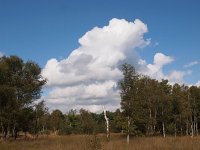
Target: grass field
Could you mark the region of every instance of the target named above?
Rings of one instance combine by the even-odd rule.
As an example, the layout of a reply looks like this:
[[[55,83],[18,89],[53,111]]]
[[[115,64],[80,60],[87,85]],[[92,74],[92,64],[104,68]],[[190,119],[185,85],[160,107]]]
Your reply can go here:
[[[110,143],[106,141],[104,136],[100,135],[98,135],[96,139],[94,136],[78,135],[71,135],[67,136],[51,136],[44,138],[40,138],[35,140],[33,139],[24,140],[20,139],[15,141],[14,140],[6,141],[0,141],[0,150],[91,150],[95,149],[110,150],[150,150],[171,150],[175,149],[182,150],[191,150],[195,149],[200,150],[200,137],[196,137],[192,138],[188,137],[168,137],[164,138],[160,137],[135,137],[131,138],[130,143],[128,146],[126,143],[126,138],[122,136],[118,135],[112,135],[111,138]]]

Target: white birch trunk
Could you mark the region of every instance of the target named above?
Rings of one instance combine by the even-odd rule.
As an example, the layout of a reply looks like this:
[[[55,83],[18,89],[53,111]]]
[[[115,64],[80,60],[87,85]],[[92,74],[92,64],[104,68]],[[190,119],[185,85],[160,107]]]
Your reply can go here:
[[[164,122],[162,122],[163,132],[163,136],[165,139],[166,134],[165,136],[165,126]]]
[[[129,138],[130,130],[130,118],[128,116],[128,123],[127,121],[128,124],[127,129],[128,127],[127,132],[127,144],[129,144],[130,139],[129,141],[130,137]]]
[[[127,144],[129,144],[129,133],[127,136]]]
[[[182,126],[181,128],[181,137],[183,133],[183,131]]]
[[[150,119],[149,123],[148,127],[149,126],[148,130],[148,134],[152,134],[153,131],[151,130],[153,130],[152,125],[152,112],[150,108],[149,109],[149,121]]]
[[[196,124],[194,120],[193,127],[194,137],[196,134]]]
[[[191,124],[191,136],[193,139],[194,134],[193,127],[193,121]]]
[[[109,118],[107,117],[105,108],[103,108],[104,110],[103,109],[104,113],[104,117],[106,122],[106,129],[107,139],[109,142],[110,137],[109,128]]]
[[[163,136],[165,139],[165,126],[164,121],[162,121],[162,126],[163,132]],[[163,107],[162,105],[162,118],[164,116]]]

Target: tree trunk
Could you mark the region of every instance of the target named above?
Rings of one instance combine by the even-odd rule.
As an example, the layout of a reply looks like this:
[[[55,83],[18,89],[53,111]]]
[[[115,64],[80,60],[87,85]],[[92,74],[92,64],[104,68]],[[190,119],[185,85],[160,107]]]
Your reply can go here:
[[[165,126],[164,122],[162,122],[163,134],[164,139],[166,137],[165,132]]]
[[[106,121],[106,127],[107,141],[111,140],[110,139],[110,135],[109,128],[109,119],[106,114],[106,110],[104,108],[104,117]]]
[[[165,139],[165,127],[164,120],[163,116],[164,118],[163,106],[162,107],[162,121],[163,119],[162,124],[163,136]]]
[[[127,134],[127,143],[129,146],[129,134]]]
[[[176,121],[175,123],[175,135],[174,133],[175,137],[177,136],[177,132]]]
[[[198,123],[196,121],[196,134],[198,137]]]
[[[182,126],[182,115],[180,113],[180,136],[182,136],[182,131],[183,133]]]
[[[4,129],[3,138],[6,139],[7,135],[7,128],[4,127]]]
[[[193,125],[193,121],[191,124],[191,136],[193,139],[194,134]]]
[[[154,121],[153,125],[154,123],[153,128],[154,132],[153,130],[155,136],[156,132],[156,123],[157,119],[156,121],[157,115],[157,111],[155,107],[154,117]]]
[[[42,130],[42,131],[44,135],[45,128],[44,124]]]
[[[195,137],[196,134],[196,122],[194,120],[193,125],[193,133]]]
[[[189,133],[189,125],[188,120],[187,118],[186,127],[186,134],[188,137]]]
[[[7,140],[10,136],[10,128],[8,124],[7,129],[7,133],[6,138]]]
[[[149,127],[149,123],[147,123],[147,129],[146,134],[148,137],[149,133],[149,129],[150,131]]]
[[[129,144],[129,140],[130,136],[129,138],[130,130],[130,119],[128,115],[127,129],[127,144]]]
[[[181,137],[183,133],[183,131],[182,126],[181,128]]]
[[[3,139],[3,135],[4,131],[3,127],[3,123],[1,121],[1,139]]]
[[[15,125],[12,129],[12,137],[14,137],[14,135]]]
[[[152,122],[152,112],[150,108],[149,109],[149,123],[148,127],[149,125],[148,131],[149,129],[148,134],[150,133],[151,135],[153,131]]]
[[[16,141],[17,137],[17,130],[15,128],[14,134],[14,138]]]
[[[156,125],[154,124],[153,129],[154,131],[153,132],[155,136],[156,133]]]

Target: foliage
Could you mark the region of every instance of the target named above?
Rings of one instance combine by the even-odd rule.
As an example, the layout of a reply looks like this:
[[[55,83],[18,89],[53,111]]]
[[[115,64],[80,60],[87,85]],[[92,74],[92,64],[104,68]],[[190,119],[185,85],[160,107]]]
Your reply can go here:
[[[46,80],[42,78],[41,74],[41,68],[35,63],[31,61],[24,62],[21,58],[15,56],[5,57],[5,56],[0,58],[0,111],[0,120],[2,131],[5,139],[8,135],[9,130],[14,132],[11,134],[17,136],[17,131],[23,131],[25,132],[30,130],[34,116],[34,112],[33,103],[36,100],[40,98],[41,94],[42,87],[46,82]]]
[[[200,119],[200,87],[194,86],[188,87],[188,86],[176,84],[172,85],[166,80],[159,81],[143,75],[138,74],[130,64],[124,64],[122,67],[123,78],[119,81],[119,85],[121,100],[121,109],[118,109],[114,112],[107,111],[106,114],[109,119],[110,129],[111,132],[120,133],[125,133],[137,136],[170,135],[178,136],[187,135],[198,135]],[[79,112],[75,110],[71,110],[65,114],[57,109],[50,112],[46,106],[44,100],[35,102],[40,98],[43,85],[47,82],[42,77],[40,67],[35,63],[31,61],[25,62],[20,58],[16,56],[0,57],[0,119],[1,133],[2,137],[6,138],[9,136],[17,137],[18,132],[29,133],[36,135],[51,133],[62,135],[71,134],[80,134],[95,135],[98,133],[105,133],[106,131],[105,121],[103,112],[99,114],[90,112],[88,110],[80,109]]]

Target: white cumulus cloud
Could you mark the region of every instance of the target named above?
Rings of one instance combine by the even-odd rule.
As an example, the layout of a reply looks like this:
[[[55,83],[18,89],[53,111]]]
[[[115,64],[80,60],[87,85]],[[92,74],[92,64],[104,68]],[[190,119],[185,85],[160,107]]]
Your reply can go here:
[[[154,56],[154,60],[152,64],[148,64],[145,60],[141,59],[138,62],[138,63],[140,66],[138,69],[140,73],[147,75],[151,77],[160,81],[162,80],[160,79],[168,79],[171,84],[178,83],[182,84],[184,81],[184,77],[191,74],[193,72],[190,70],[173,70],[167,73],[165,73],[163,72],[163,68],[167,65],[172,63],[174,60],[174,58],[170,56],[168,56],[162,53],[156,53]]]
[[[140,59],[138,63],[140,64],[139,72],[141,72],[141,73],[149,76],[156,79],[160,80],[164,78],[166,78],[166,77],[163,72],[163,67],[168,64],[172,63],[175,60],[170,56],[168,56],[161,53],[156,53],[154,56],[154,60],[153,64],[146,64],[148,63],[144,60]]]
[[[144,39],[144,35],[148,30],[146,25],[141,21],[137,19],[133,22],[129,22],[123,19],[115,19],[110,20],[108,25],[101,28],[100,27],[96,27],[86,33],[79,40],[80,45],[78,49],[73,50],[67,58],[60,61],[54,58],[50,59],[42,71],[43,76],[48,79],[47,86],[53,88],[45,98],[49,106],[56,106],[56,105],[64,111],[74,108],[88,108],[93,111],[97,111],[101,109],[104,104],[111,110],[119,106],[120,100],[119,94],[116,88],[117,81],[121,78],[121,73],[118,67],[124,61],[130,58],[132,62],[137,62],[138,60],[137,56],[134,50],[136,48],[140,48],[144,47],[150,43],[150,40]]]
[[[133,22],[129,22],[123,19],[115,19],[110,20],[108,25],[101,28],[99,27],[95,27],[83,35],[79,40],[80,45],[77,49],[73,50],[68,57],[59,61],[55,58],[48,60],[42,72],[43,77],[48,78],[47,88],[51,88],[50,92],[44,98],[51,110],[52,109],[58,108],[65,112],[71,109],[78,109],[83,108],[88,109],[91,111],[102,111],[102,106],[106,106],[107,109],[114,110],[120,107],[120,99],[119,92],[117,88],[117,83],[120,78],[122,78],[122,74],[118,67],[123,63],[126,62],[130,63],[136,67],[136,70],[143,74],[159,80],[163,79],[167,79],[172,83],[177,82],[182,84],[184,76],[191,74],[191,71],[186,71],[174,70],[168,73],[163,73],[163,68],[173,62],[174,58],[159,52],[154,55],[153,63],[148,63],[139,56],[135,49],[146,47],[150,42],[150,40],[144,38],[144,34],[148,32],[147,25],[138,19]]]

